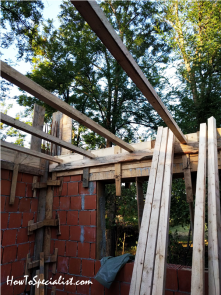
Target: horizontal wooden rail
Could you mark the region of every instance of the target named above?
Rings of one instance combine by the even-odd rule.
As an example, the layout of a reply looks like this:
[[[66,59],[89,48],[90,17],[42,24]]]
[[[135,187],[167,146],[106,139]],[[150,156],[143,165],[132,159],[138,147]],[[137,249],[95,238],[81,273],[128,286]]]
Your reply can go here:
[[[149,82],[136,62],[125,46],[122,41],[113,28],[107,19],[105,15],[99,5],[94,1],[76,1],[72,1],[72,3],[92,29],[97,35],[106,47],[129,76],[154,108],[174,134],[181,143],[187,143],[186,139],[185,137],[166,107],[161,100],[152,86]]]
[[[95,122],[91,119],[63,101],[27,77],[23,75],[19,72],[2,61],[1,62],[1,76],[5,79],[11,82],[34,96],[49,105],[55,109],[60,111],[78,122],[84,126],[88,127],[93,131],[107,139],[126,150],[130,152],[134,150],[129,144],[125,142],[103,127]]]
[[[29,149],[23,147],[10,143],[6,142],[2,140],[1,141],[1,146],[9,149],[23,153],[47,160],[58,163],[62,163],[63,161],[64,160],[51,156],[35,151],[33,151]]]
[[[67,149],[82,155],[90,158],[94,158],[95,156],[89,151],[87,151],[83,149],[73,145],[70,143],[64,141],[56,137],[46,133],[32,126],[30,126],[5,114],[1,113],[0,114],[2,123],[9,125],[23,131],[36,136],[37,137],[47,140],[53,143],[63,147]]]

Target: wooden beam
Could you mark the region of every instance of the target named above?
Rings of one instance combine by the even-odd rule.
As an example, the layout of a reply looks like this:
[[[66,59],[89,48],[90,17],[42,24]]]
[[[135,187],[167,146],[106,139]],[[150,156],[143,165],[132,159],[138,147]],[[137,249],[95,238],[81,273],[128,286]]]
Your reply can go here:
[[[125,46],[122,41],[113,28],[107,19],[104,13],[98,4],[94,1],[79,1],[73,0],[72,3],[104,44],[128,75],[140,90],[167,125],[173,132],[180,142],[187,143],[185,137],[180,129],[174,120],[166,107],[161,100],[152,86],[149,82],[136,62]]]
[[[20,146],[18,146],[14,144],[6,142],[2,140],[1,141],[1,146],[15,151],[23,153],[36,157],[47,160],[52,161],[57,163],[61,163],[64,161],[60,159],[52,156],[35,151],[33,151],[30,149],[25,148]]]
[[[105,232],[106,234],[105,215],[105,186],[104,182],[97,182],[97,207],[96,230],[96,259],[99,260],[106,256],[106,239]]]
[[[71,144],[72,138],[72,119],[68,116],[64,114],[63,113],[62,120],[62,125],[61,132],[62,140]],[[61,155],[63,155],[70,154],[70,150],[67,149],[63,147],[61,150]],[[86,152],[90,153],[93,157],[95,156],[88,151]],[[91,156],[90,157],[91,159]]]
[[[89,168],[83,168],[83,187],[86,188],[89,186]]]
[[[206,145],[207,127],[205,122],[204,124],[200,124],[200,130],[199,153],[199,158],[197,174],[197,182],[195,204],[194,228],[193,243],[192,269],[191,284],[191,295],[205,295],[205,233],[205,206],[206,184]]]
[[[221,287],[220,285],[221,281],[221,239],[220,208],[220,200],[219,185],[218,166],[217,143],[216,120],[212,117],[208,119],[208,263],[209,285],[209,294],[221,294]]]
[[[143,186],[143,182],[139,180],[138,176],[136,179],[136,185],[137,201],[138,217],[138,228],[140,232],[140,230],[141,224],[143,212],[144,204]]]
[[[82,155],[90,158],[94,158],[95,156],[90,152],[78,147],[73,145],[70,143],[60,139],[56,137],[46,133],[32,126],[30,126],[5,114],[1,113],[0,114],[1,118],[1,122],[28,133],[34,135],[39,138],[44,139],[53,143],[61,146],[66,148],[68,150],[78,153]],[[68,154],[66,150],[66,153],[65,149],[63,154]]]
[[[19,164],[19,168],[18,171],[21,172],[34,175],[43,175],[44,171],[35,167],[21,164]],[[1,168],[3,169],[10,170],[14,170],[14,165],[16,164],[2,160],[1,161]]]
[[[85,115],[75,109],[36,83],[8,65],[1,60],[1,76],[5,79],[11,82],[34,96],[52,107],[60,111],[78,122],[84,126],[88,127],[93,131],[130,152],[134,150],[130,145],[119,138],[106,129],[89,118]]]
[[[121,196],[121,165],[122,164],[119,163],[115,164],[115,180],[116,192],[116,196]],[[114,149],[114,153],[116,154],[120,154],[121,152],[121,148],[119,146],[115,146]]]
[[[43,282],[44,276],[44,252],[41,252],[40,255],[40,265],[39,274],[39,278],[41,281],[42,282]],[[44,291],[45,287],[44,289],[44,284],[42,284],[44,283],[40,284],[39,289],[39,295],[44,295],[45,293]]]
[[[17,181],[19,165],[19,155],[18,151],[15,155],[14,167],[13,172],[11,187],[10,197],[9,202],[10,205],[14,204],[16,189],[17,185]]]

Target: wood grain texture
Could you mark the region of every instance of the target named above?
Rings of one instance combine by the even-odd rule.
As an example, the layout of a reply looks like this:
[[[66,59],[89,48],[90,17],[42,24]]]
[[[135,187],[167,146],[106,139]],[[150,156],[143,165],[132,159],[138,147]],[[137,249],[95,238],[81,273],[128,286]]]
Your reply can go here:
[[[10,205],[14,204],[16,189],[17,185],[17,181],[19,166],[19,155],[18,151],[15,155],[14,166],[12,178],[11,188],[10,195],[9,203]]]

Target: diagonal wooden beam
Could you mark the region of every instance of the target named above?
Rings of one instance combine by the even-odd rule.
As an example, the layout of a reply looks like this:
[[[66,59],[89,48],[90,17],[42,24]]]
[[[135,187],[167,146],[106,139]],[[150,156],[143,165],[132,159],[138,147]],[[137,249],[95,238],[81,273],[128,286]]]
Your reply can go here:
[[[18,152],[24,153],[30,155],[47,160],[52,161],[57,163],[61,163],[64,161],[61,159],[59,159],[55,157],[35,151],[33,151],[29,149],[23,147],[10,143],[6,142],[2,140],[0,142],[1,146]]]
[[[1,77],[11,82],[34,96],[49,105],[55,109],[60,111],[78,122],[84,126],[88,127],[93,131],[107,139],[126,150],[130,152],[134,151],[133,147],[119,138],[109,131],[100,125],[95,122],[91,119],[63,101],[27,77],[23,75],[19,72],[2,61],[1,62]]]
[[[2,123],[9,125],[18,129],[26,132],[40,138],[47,140],[51,142],[59,145],[66,148],[66,149],[70,150],[87,157],[92,158],[90,159],[95,158],[95,155],[90,152],[78,147],[71,144],[56,137],[46,133],[32,126],[30,126],[5,114],[1,113],[0,114]]]
[[[87,1],[70,1],[76,8],[85,20],[90,26],[117,61],[140,90],[167,125],[172,131],[177,138],[181,143],[187,143],[186,139],[182,132],[172,117],[168,110],[159,97],[154,89],[145,76],[142,71],[133,58],[107,19],[105,15],[99,5],[95,1],[91,1],[85,0]]]

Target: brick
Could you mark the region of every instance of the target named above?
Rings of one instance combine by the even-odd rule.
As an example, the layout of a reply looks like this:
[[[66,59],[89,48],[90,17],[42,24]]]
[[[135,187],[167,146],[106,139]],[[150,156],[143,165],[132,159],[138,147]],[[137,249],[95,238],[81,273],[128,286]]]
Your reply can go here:
[[[59,188],[58,187],[54,187],[53,194],[54,197],[59,197]]]
[[[173,295],[175,293],[173,291],[165,290],[165,295]]]
[[[72,183],[68,183],[68,194],[69,196],[74,195],[78,195],[78,182],[72,182],[74,183],[70,182]]]
[[[10,216],[9,222],[9,226],[7,227],[12,228],[19,228],[21,225],[22,218],[22,214],[20,213],[11,213]]]
[[[56,289],[56,295],[68,295],[67,292],[59,290],[57,291]]]
[[[167,268],[166,271],[166,281],[165,288],[167,289],[174,290],[174,291],[178,290],[178,282],[177,269],[173,269]]]
[[[77,242],[69,241],[67,241],[66,244],[66,256],[70,256],[75,257],[77,256]]]
[[[23,285],[16,285],[14,286],[14,290],[13,295],[17,295],[24,294],[25,287],[24,283]],[[21,280],[23,279],[25,278],[21,278]]]
[[[66,273],[68,272],[69,258],[67,257],[62,257],[58,256],[57,269],[57,271],[62,273]]]
[[[26,198],[22,198],[20,201],[19,207],[19,211],[22,212],[28,212],[30,211],[31,203],[31,199]]]
[[[67,211],[60,211],[56,212],[58,213],[60,220],[60,224],[67,224]]]
[[[1,179],[8,180],[9,180],[9,170],[3,169],[1,169]]]
[[[134,263],[126,263],[124,266],[119,272],[116,278],[117,281],[126,282],[128,282],[128,284],[131,280],[133,269]]]
[[[96,182],[89,182],[89,186],[88,188],[84,188],[83,185],[83,183],[81,182],[79,182],[79,194],[82,195],[80,194],[87,195],[95,195],[96,193]]]
[[[173,294],[178,295],[189,295],[191,293],[187,293],[185,292],[186,293],[181,292],[176,292]]]
[[[1,212],[4,212],[5,210],[5,203],[6,197],[2,196],[1,197]]]
[[[38,199],[32,199],[31,206],[31,212],[37,212],[38,208]]]
[[[73,293],[76,292],[76,285],[72,285],[74,284],[70,285],[65,285],[65,288],[64,286],[65,291]],[[72,279],[72,283],[75,283],[76,282],[76,278],[75,276],[67,275],[66,273],[65,277],[65,281],[68,281],[66,280]]]
[[[96,242],[96,228],[94,227],[84,227],[84,240],[87,242]]]
[[[101,266],[101,262],[98,260],[96,261],[95,262],[95,276],[99,270]]]
[[[53,280],[51,281],[56,281],[54,280],[58,281],[60,276],[61,276],[61,279],[64,277],[60,274],[62,273],[55,273],[57,274],[53,275]],[[57,289],[62,290],[64,289],[64,286],[63,285],[55,284],[56,288],[56,294],[57,295],[58,290]],[[51,293],[49,294],[51,295]]]
[[[80,241],[81,233],[81,227],[79,226],[70,226],[70,240],[79,241]]]
[[[26,184],[24,183],[17,182],[16,189],[16,191],[15,195],[21,197],[25,197],[26,189]]]
[[[179,291],[187,292],[191,292],[191,269],[184,269],[184,266],[182,269],[178,269],[178,273],[179,287]]]
[[[70,181],[82,181],[82,176],[80,175],[74,175],[73,177],[72,175]]]
[[[1,283],[6,282],[7,278],[7,276],[11,277],[11,263],[3,265],[1,265]]]
[[[70,180],[70,176],[67,176],[63,177],[63,182],[69,182]]]
[[[20,171],[18,174],[17,180],[18,182],[22,182],[22,177],[23,175]]]
[[[61,235],[59,236],[58,237],[59,240],[69,240],[69,226],[65,225],[61,225],[60,227]]]
[[[6,229],[7,227],[9,214],[7,213],[2,213],[1,216],[1,229]]]
[[[35,241],[35,231],[34,234],[28,236],[28,241],[31,242]],[[26,228],[25,227],[25,229],[26,229]]]
[[[81,258],[90,258],[90,244],[88,243],[78,243],[78,257]]]
[[[71,209],[74,210],[80,210],[81,208],[81,197],[79,196],[73,197],[72,195],[71,200]]]
[[[71,274],[80,275],[81,265],[81,259],[75,258],[70,258],[69,267],[69,273]]]
[[[28,242],[29,239],[28,232],[27,228],[20,228],[18,229],[17,240],[17,244]]]
[[[32,184],[27,184],[26,195],[26,197],[33,197],[33,195]]]
[[[15,261],[17,252],[17,246],[15,245],[13,246],[5,247],[3,253],[3,258],[2,263],[4,263],[2,264],[11,262]]]
[[[70,208],[70,197],[61,197],[60,200],[60,210],[69,210]]]
[[[80,211],[79,216],[79,224],[82,225],[90,225],[90,213],[92,212],[88,211]]]
[[[54,197],[53,200],[53,210],[60,209],[59,206],[60,208],[59,201],[59,197]]]
[[[129,295],[130,285],[131,284],[121,283],[120,287],[121,289],[121,293],[119,294],[124,295]]]
[[[89,295],[90,289],[90,285],[77,285],[77,293],[83,295]],[[79,277],[78,276],[77,280],[81,281],[86,279],[83,277]]]
[[[67,196],[67,190],[68,184],[67,183],[63,183],[62,186],[61,196]]]
[[[32,184],[33,182],[33,175],[27,174],[24,173],[22,177],[22,182],[24,182]]]
[[[28,225],[28,223],[29,221],[34,219],[34,213],[23,213],[23,218],[22,227],[27,227]]]
[[[15,276],[13,277],[16,278],[24,275],[25,269],[25,262],[24,260],[22,261],[17,261],[12,263],[12,264],[11,276]]]
[[[90,225],[95,225],[96,227],[96,218],[97,214],[96,216],[96,211],[91,211],[91,214]]]
[[[5,230],[3,235],[2,246],[6,246],[15,244],[17,232],[17,229],[12,229],[14,230]]]
[[[1,285],[1,290],[2,294],[13,294],[13,284],[11,287],[8,283],[8,286],[7,283],[5,283]]]
[[[67,224],[70,225],[78,225],[78,211],[68,211],[67,216]]]
[[[1,180],[1,195],[8,195],[9,197],[10,193],[11,187],[11,182],[7,180]]]
[[[98,280],[92,279],[91,280],[93,284],[91,286],[91,295],[105,294],[104,293],[104,286],[97,281]]]
[[[88,196],[85,196],[85,202],[84,209],[96,209],[96,195],[92,195]]]
[[[114,295],[112,294],[116,295],[119,295],[120,293],[119,289],[120,287],[119,282],[114,281],[109,289],[105,288],[105,295]]]
[[[22,244],[18,245],[18,250],[17,259],[20,260],[24,258],[26,259],[27,255],[29,252],[29,243],[25,243],[27,244]]]
[[[16,212],[18,211],[19,199],[18,197],[15,197],[14,204],[12,205],[9,204],[9,197],[7,197],[6,200],[5,211],[8,212]]]
[[[90,258],[92,259],[96,259],[96,244],[95,243],[91,243],[90,246]]]
[[[54,246],[54,248],[58,248],[58,255],[64,256],[65,250],[65,241],[56,240]]]
[[[82,274],[83,276],[92,277],[94,276],[94,261],[92,260],[87,260],[83,259],[82,262]]]

